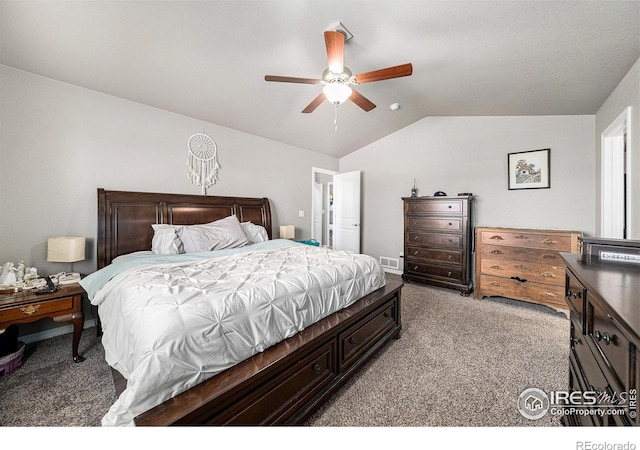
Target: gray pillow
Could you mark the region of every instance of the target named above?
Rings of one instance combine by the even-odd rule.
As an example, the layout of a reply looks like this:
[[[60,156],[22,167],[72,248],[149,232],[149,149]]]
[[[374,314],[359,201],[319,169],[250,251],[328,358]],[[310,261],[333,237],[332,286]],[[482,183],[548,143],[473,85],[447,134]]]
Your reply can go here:
[[[250,222],[242,222],[241,225],[244,231],[247,236],[250,243],[264,242],[269,240],[267,231],[263,226],[257,225]]]
[[[235,215],[230,216],[207,224],[182,226],[177,228],[177,234],[183,244],[185,253],[189,253],[240,247],[246,245],[249,241],[239,221]]]
[[[165,224],[153,224],[152,227],[154,231],[154,235],[152,241],[152,251],[156,254],[177,254],[184,253],[183,245],[176,232],[177,228],[171,225]]]

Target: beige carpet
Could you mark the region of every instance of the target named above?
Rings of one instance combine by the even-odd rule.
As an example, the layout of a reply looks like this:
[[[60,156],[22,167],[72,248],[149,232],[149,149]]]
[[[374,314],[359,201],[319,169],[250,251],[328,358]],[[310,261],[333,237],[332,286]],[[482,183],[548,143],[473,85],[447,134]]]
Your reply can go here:
[[[527,387],[536,387],[545,391],[566,389],[568,383],[569,321],[564,315],[549,308],[506,299],[490,299],[476,300],[472,297],[463,297],[453,291],[414,284],[405,284],[402,294],[403,329],[400,339],[394,341],[381,352],[378,357],[309,421],[310,425],[319,426],[540,426],[559,425],[559,418],[548,415],[534,422],[522,417],[517,409],[517,398]]]

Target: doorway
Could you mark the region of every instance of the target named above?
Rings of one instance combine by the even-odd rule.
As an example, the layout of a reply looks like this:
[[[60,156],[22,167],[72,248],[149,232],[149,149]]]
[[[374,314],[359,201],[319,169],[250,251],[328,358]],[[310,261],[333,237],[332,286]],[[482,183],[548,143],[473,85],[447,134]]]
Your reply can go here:
[[[627,181],[628,155],[628,134],[630,119],[630,108],[626,108],[621,115],[610,124],[601,135],[601,237],[609,238],[626,239],[628,226]]]
[[[316,240],[323,246],[333,247],[333,202],[332,198],[333,194],[333,176],[339,173],[336,171],[312,167],[312,213],[311,238]]]
[[[360,240],[361,236],[360,227],[360,188],[361,182],[360,171],[341,174],[337,172],[313,167],[312,172],[312,213],[311,236],[322,245],[339,250],[347,250],[356,253],[360,253]]]

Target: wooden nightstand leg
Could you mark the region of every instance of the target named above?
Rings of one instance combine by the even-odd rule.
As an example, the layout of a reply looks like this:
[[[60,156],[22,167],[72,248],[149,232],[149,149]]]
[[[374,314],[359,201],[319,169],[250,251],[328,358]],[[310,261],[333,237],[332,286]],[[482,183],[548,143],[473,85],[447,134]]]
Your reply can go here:
[[[84,323],[84,316],[82,311],[72,314],[72,320],[74,328],[72,349],[73,357],[74,362],[78,363],[84,361],[85,359],[84,357],[78,354],[79,343]]]

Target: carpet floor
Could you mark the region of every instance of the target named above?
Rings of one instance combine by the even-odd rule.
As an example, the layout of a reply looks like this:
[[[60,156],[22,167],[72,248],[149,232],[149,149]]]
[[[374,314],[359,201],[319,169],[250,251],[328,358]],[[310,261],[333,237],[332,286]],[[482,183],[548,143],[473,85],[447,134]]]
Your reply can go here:
[[[308,421],[308,426],[357,427],[486,427],[555,426],[560,424],[558,417],[548,415],[536,421],[525,419],[517,410],[517,398],[525,388],[536,387],[545,391],[566,389],[568,380],[569,321],[564,315],[546,307],[500,298],[476,300],[472,297],[464,297],[453,291],[414,284],[405,284],[402,293],[402,315],[403,327],[400,339],[393,340]],[[104,350],[93,329],[84,330],[79,350],[86,360],[76,364],[71,361],[71,335],[65,335],[27,345],[23,367],[8,376],[0,377],[0,426],[59,426],[70,427],[97,426],[116,396],[110,369],[104,361]]]

